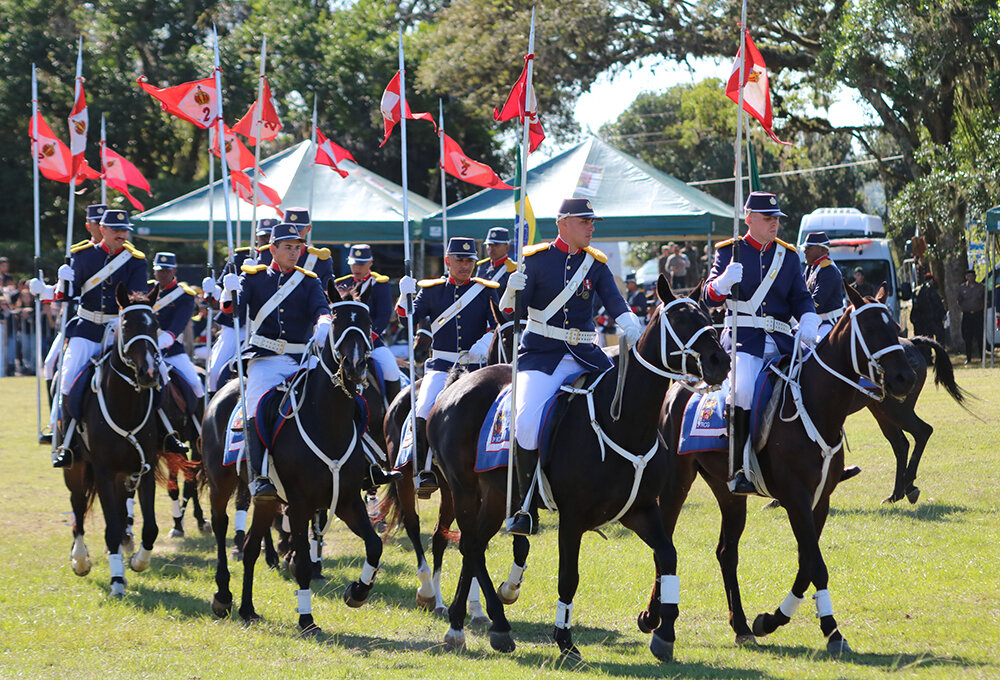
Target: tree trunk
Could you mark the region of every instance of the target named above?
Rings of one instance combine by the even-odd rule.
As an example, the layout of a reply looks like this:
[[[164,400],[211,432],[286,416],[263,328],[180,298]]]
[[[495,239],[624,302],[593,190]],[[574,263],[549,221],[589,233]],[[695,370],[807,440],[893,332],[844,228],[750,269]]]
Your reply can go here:
[[[961,311],[957,302],[958,291],[964,280],[964,275],[967,268],[967,245],[965,241],[966,203],[964,199],[958,198],[954,206],[953,215],[953,226],[949,229],[941,229],[938,234],[936,251],[940,256],[940,270],[937,279],[940,283],[939,290],[949,316],[949,326],[947,334],[949,338],[949,349],[956,351],[964,346],[961,334]]]

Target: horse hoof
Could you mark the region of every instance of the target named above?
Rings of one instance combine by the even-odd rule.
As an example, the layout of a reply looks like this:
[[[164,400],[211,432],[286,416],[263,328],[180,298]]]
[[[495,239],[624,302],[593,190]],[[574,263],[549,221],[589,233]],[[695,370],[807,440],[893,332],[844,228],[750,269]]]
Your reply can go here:
[[[763,508],[764,510],[771,509],[777,509],[781,507],[781,503],[777,499],[773,499],[772,501],[766,504]]]
[[[652,634],[659,623],[655,624],[649,620],[650,615],[648,611],[642,611],[637,618],[637,625],[640,631],[645,634]]]
[[[465,634],[464,630],[457,630],[450,627],[444,638],[444,643],[447,648],[454,650],[460,650],[465,648]]]
[[[764,637],[769,633],[764,629],[765,621],[765,614],[759,614],[754,620],[751,628],[755,637]]]
[[[364,589],[363,594],[355,593],[356,590],[362,590],[362,587],[360,583],[356,581],[349,585],[345,591],[344,596],[344,600],[347,605],[352,608],[359,608],[364,604],[368,597],[368,591]]]
[[[505,581],[497,590],[497,595],[502,604],[507,605],[512,605],[518,600],[520,592],[520,585],[509,584]]]
[[[167,536],[170,538],[183,538],[185,534],[183,529],[175,527],[171,529]]]
[[[318,581],[325,581],[326,577],[322,573],[322,563],[318,561],[312,563],[312,567],[311,580]]]
[[[422,595],[418,587],[416,594],[416,603],[419,608],[428,611],[432,611],[435,609],[436,599],[434,595]]]
[[[248,611],[250,612],[245,613],[242,611],[240,611],[240,616],[244,623],[248,625],[252,625],[261,621],[262,617],[253,610]]]
[[[755,635],[751,634],[736,634],[735,641],[736,645],[740,647],[754,647],[758,645]]]
[[[489,637],[491,647],[496,651],[503,653],[510,653],[514,651],[516,647],[514,640],[510,632],[490,632]]]
[[[835,656],[839,656],[843,654],[849,654],[853,652],[846,640],[847,639],[841,638],[837,640],[832,640],[827,643],[827,650],[830,655]]]
[[[571,645],[565,648],[560,648],[562,663],[583,663],[583,658],[579,650],[575,645]]]
[[[81,560],[75,557],[71,558],[71,564],[75,574],[81,577],[86,576],[91,571],[91,563],[89,556],[85,555]]]
[[[920,495],[920,491],[918,487],[913,487],[906,492],[906,497],[908,501],[912,504],[916,504]]]
[[[306,638],[315,638],[322,634],[322,630],[318,625],[312,624],[306,628],[301,631],[301,637]]]
[[[121,582],[112,582],[111,584],[110,593],[111,597],[118,599],[124,598],[125,593],[125,584]]]
[[[492,621],[488,616],[483,613],[477,613],[471,617],[470,622],[470,626],[475,627],[483,627],[491,625]]]
[[[242,549],[234,548],[231,554],[231,558],[235,561],[243,561],[243,553]]]
[[[668,662],[672,661],[673,655],[674,642],[664,640],[654,633],[651,637],[650,641],[649,648],[654,657],[663,662]]]
[[[202,521],[199,528],[202,534],[209,534],[213,533],[212,527],[210,521]]]
[[[435,607],[433,612],[435,616],[444,617],[448,617],[449,613],[448,608],[443,606],[438,606],[440,607]]]
[[[232,610],[232,602],[231,600],[227,603],[222,602],[219,598],[218,594],[214,594],[211,603],[211,608],[214,615],[219,618],[225,618],[229,616]]]
[[[894,494],[887,497],[881,501],[881,504],[892,504],[903,498]]]

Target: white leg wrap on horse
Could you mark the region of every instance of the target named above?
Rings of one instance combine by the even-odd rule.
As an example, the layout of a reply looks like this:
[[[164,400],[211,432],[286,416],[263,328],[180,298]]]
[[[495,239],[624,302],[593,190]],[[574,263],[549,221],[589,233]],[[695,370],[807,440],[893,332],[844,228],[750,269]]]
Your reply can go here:
[[[679,604],[679,577],[676,575],[661,575],[660,580],[660,604]]]
[[[480,600],[480,588],[477,577],[473,577],[469,588],[468,599],[469,604],[481,609]]]
[[[445,606],[441,587],[441,571],[437,570],[433,574],[432,578],[436,601],[435,608],[441,608]]]
[[[557,600],[557,609],[555,621],[555,628],[566,629],[571,628],[572,603],[568,604],[563,603],[561,600]]]
[[[513,562],[506,582],[515,586],[520,586],[523,580],[523,577],[527,567],[527,564],[520,566]]]
[[[245,533],[247,525],[247,511],[243,510],[237,510],[235,514],[234,523],[234,531],[241,531]]]
[[[171,501],[171,514],[174,519],[180,519],[183,515],[183,511],[181,505],[180,499],[176,499]]]
[[[310,558],[312,562],[316,562],[320,560],[319,553],[319,541],[315,538],[310,538]]]
[[[126,508],[126,513],[128,518],[134,518],[134,506],[135,502],[134,498],[127,498],[125,502]]]
[[[378,566],[373,566],[365,561],[360,578],[360,581],[366,585],[372,585],[378,570]]]
[[[825,589],[816,592],[813,596],[815,602],[817,613],[817,617],[832,616],[833,614],[832,604],[829,591]]]
[[[789,593],[779,606],[779,611],[790,619],[792,618],[805,598],[796,596],[791,591]]]
[[[109,560],[110,574],[111,578],[124,578],[124,568],[123,555],[119,553],[109,555]]]
[[[311,607],[311,589],[296,590],[297,603],[296,612],[300,615],[311,615],[312,612]]]

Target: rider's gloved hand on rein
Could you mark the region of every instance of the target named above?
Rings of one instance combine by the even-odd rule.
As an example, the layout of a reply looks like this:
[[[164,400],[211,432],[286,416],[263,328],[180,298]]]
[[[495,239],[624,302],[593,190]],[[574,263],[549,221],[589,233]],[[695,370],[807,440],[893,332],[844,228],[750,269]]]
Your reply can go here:
[[[526,282],[526,276],[523,272],[515,271],[509,276],[506,288],[498,303],[502,311],[514,310],[515,295],[517,291],[525,290]]]
[[[233,293],[237,292],[241,289],[240,279],[238,275],[234,273],[227,273],[223,278],[223,297],[227,300],[233,300]]]
[[[715,279],[712,285],[716,293],[720,295],[727,295],[731,292],[733,285],[742,281],[743,271],[743,265],[738,262],[731,262],[722,273],[720,276]]]
[[[317,322],[312,338],[312,342],[319,348],[323,348],[327,339],[332,321],[332,317],[324,315]]]
[[[644,327],[638,316],[632,312],[628,311],[621,314],[615,320],[617,324],[625,336],[628,347],[633,347],[641,335]]]
[[[494,335],[492,331],[488,331],[478,340],[473,345],[468,351],[469,363],[478,364],[486,363],[488,358],[489,350]]]
[[[34,295],[43,299],[44,300],[48,300],[54,298],[54,287],[46,284],[37,278],[32,278],[29,282],[29,292]]]
[[[60,281],[65,281],[71,283],[74,281],[75,275],[73,269],[68,264],[64,264],[59,267],[57,274]]]
[[[410,276],[404,276],[399,279],[399,288],[401,296],[410,295],[415,295],[417,291],[416,279]]]
[[[797,334],[799,341],[810,347],[814,347],[818,341],[819,328],[821,323],[821,319],[817,313],[808,312],[803,314],[799,322]]]
[[[221,299],[222,294],[222,290],[212,277],[205,277],[202,282],[202,288],[204,292],[205,298],[214,298],[217,300]]]

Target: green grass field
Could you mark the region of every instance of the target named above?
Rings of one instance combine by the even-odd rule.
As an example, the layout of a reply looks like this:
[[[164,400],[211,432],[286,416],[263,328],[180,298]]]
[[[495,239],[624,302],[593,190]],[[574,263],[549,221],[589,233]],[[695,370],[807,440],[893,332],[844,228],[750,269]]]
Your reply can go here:
[[[705,484],[697,482],[676,533],[681,585],[681,606],[674,663],[658,665],[633,621],[647,598],[653,574],[651,552],[619,525],[584,538],[581,581],[574,608],[574,636],[586,662],[575,668],[564,667],[550,635],[555,612],[557,563],[555,516],[543,514],[544,533],[534,540],[521,600],[508,610],[518,648],[511,656],[491,652],[484,630],[469,629],[467,650],[458,654],[442,648],[448,622],[416,608],[414,558],[402,534],[389,541],[373,595],[362,609],[348,609],[340,599],[344,586],[359,575],[363,557],[362,543],[339,524],[328,532],[324,568],[329,580],[315,589],[314,616],[326,633],[317,640],[301,639],[297,631],[293,579],[284,571],[257,570],[255,603],[265,621],[249,628],[236,619],[216,620],[208,607],[213,590],[214,541],[196,532],[189,512],[186,539],[169,539],[169,503],[164,489],[156,497],[161,531],[149,572],[128,574],[128,595],[119,602],[108,597],[108,573],[99,508],[88,517],[87,542],[95,567],[83,579],[72,574],[68,558],[71,536],[68,494],[45,449],[35,444],[34,379],[11,378],[0,381],[4,417],[0,459],[0,678],[241,678],[245,677],[348,678],[445,677],[449,678],[598,677],[745,678],[1000,678],[1000,522],[1000,479],[999,370],[957,370],[957,381],[980,398],[972,406],[983,420],[973,418],[930,382],[918,404],[918,413],[936,428],[916,482],[923,492],[918,504],[879,505],[891,490],[893,466],[890,449],[867,410],[848,420],[849,460],[863,466],[864,474],[838,488],[821,545],[830,571],[830,589],[838,623],[856,653],[836,661],[828,656],[809,599],[791,623],[751,649],[734,646],[714,550],[718,529],[718,512]],[[752,499],[739,572],[748,615],[774,610],[789,589],[796,565],[795,545],[783,511],[762,511],[763,501]],[[509,566],[510,539],[500,536],[490,550],[493,578],[502,580]],[[448,549],[444,581],[446,600],[453,591],[459,558],[457,549]],[[424,535],[432,528],[436,503],[422,504]],[[233,565],[234,592],[238,599],[242,565]]]

